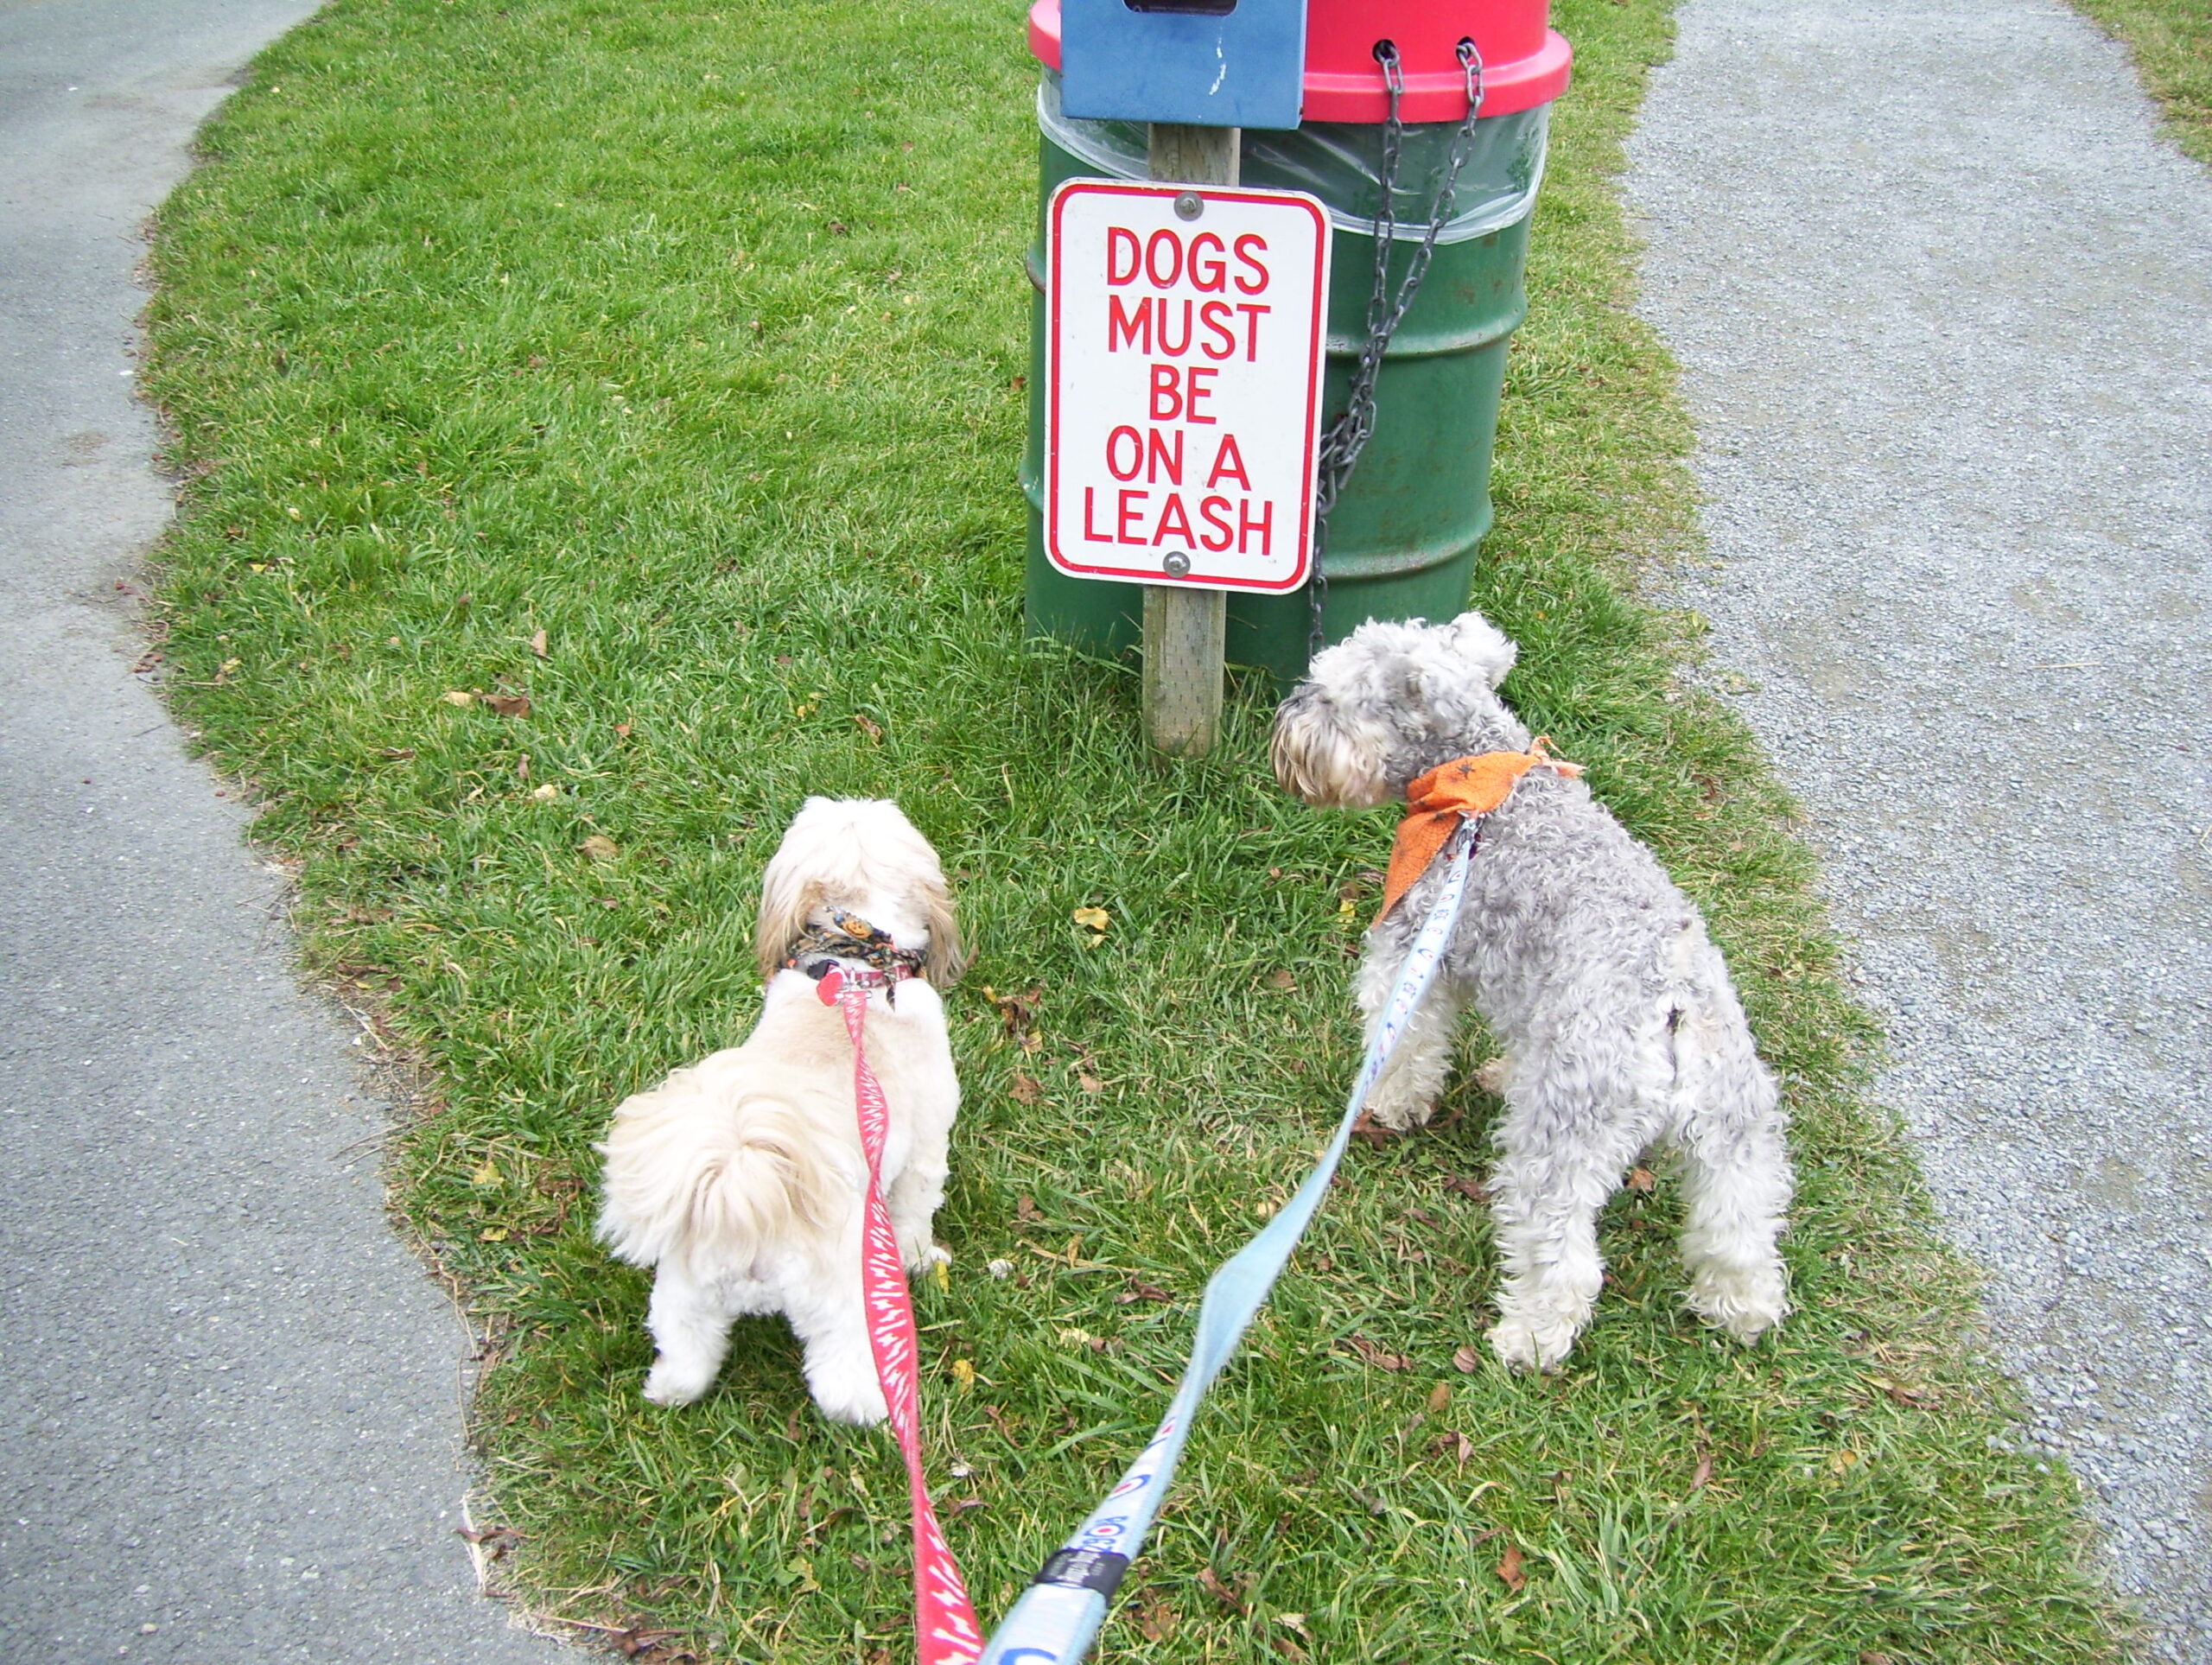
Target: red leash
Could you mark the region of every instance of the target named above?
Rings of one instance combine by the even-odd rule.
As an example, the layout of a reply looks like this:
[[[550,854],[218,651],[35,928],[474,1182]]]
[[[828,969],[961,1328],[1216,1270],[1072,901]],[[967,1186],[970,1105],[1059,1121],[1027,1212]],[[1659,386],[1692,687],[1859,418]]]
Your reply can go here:
[[[918,1339],[905,1269],[880,1192],[880,1172],[889,1116],[886,1098],[865,1058],[862,1037],[869,988],[895,982],[887,974],[858,975],[842,966],[830,969],[817,983],[821,1000],[841,1007],[855,1050],[855,1086],[860,1129],[869,1172],[862,1258],[863,1292],[872,1350],[892,1424],[907,1470],[914,1550],[915,1621],[918,1665],[974,1665],[983,1651],[983,1638],[962,1576],[942,1532],[928,1492],[921,1456],[918,1382]]]

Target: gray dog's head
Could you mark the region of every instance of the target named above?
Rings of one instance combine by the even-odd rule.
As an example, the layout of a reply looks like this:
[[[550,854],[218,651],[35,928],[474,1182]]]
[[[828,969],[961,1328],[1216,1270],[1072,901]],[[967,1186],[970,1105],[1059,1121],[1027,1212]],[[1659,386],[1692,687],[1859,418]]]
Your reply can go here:
[[[1526,748],[1530,737],[1494,691],[1515,664],[1516,646],[1478,613],[1471,611],[1444,625],[1371,620],[1313,659],[1306,676],[1278,710],[1272,744],[1274,771],[1283,789],[1316,807],[1365,808],[1394,799],[1418,775],[1455,757],[1487,750]]]

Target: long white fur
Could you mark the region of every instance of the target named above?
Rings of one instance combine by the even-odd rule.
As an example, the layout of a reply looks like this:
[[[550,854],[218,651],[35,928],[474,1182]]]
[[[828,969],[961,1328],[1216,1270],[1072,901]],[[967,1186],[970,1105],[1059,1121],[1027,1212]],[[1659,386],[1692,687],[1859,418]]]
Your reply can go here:
[[[790,825],[765,875],[755,941],[766,984],[761,1018],[742,1045],[717,1052],[621,1104],[605,1144],[604,1202],[597,1232],[620,1258],[657,1269],[647,1321],[658,1350],[643,1392],[658,1404],[689,1404],[713,1385],[736,1317],[783,1312],[804,1344],[806,1379],[823,1414],[842,1422],[875,1423],[887,1414],[867,1336],[860,1281],[866,1170],[857,1128],[851,1047],[842,1012],[821,1002],[813,980],[780,965],[798,937],[838,906],[886,931],[900,947],[925,952],[925,976],[870,995],[863,1027],[868,1058],[889,1104],[889,1127],[881,1166],[886,1205],[910,1274],[946,1258],[932,1240],[959,1095],[938,988],[957,976],[963,949],[938,855],[892,802],[811,798]]]
[[[1490,1344],[1510,1366],[1549,1369],[1563,1358],[1588,1320],[1603,1279],[1595,1217],[1641,1149],[1670,1141],[1682,1154],[1688,1217],[1679,1246],[1691,1274],[1690,1306],[1707,1320],[1749,1342],[1787,1314],[1786,1276],[1776,1244],[1793,1189],[1782,1112],[1724,964],[1693,905],[1578,780],[1537,770],[1488,821],[1470,875],[1465,910],[1440,976],[1366,1105],[1374,1122],[1397,1129],[1426,1123],[1448,1076],[1457,1015],[1472,1005],[1506,1049],[1484,1076],[1505,1098],[1491,1194],[1504,1274]],[[1368,807],[1401,798],[1411,779],[1455,756],[1528,747],[1531,736],[1495,692],[1515,662],[1516,647],[1477,613],[1441,626],[1371,621],[1319,656],[1278,713],[1272,754],[1283,787],[1317,806]],[[1428,906],[1433,879],[1421,881],[1366,937],[1357,995],[1371,1027]]]

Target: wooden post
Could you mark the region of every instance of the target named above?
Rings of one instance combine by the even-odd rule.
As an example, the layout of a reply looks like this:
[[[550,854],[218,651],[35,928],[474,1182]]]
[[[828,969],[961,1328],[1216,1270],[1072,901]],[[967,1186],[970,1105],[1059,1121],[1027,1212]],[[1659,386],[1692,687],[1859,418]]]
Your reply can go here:
[[[1223,711],[1226,591],[1173,586],[1147,586],[1143,592],[1142,696],[1147,737],[1154,748],[1174,755],[1195,759],[1208,754],[1217,740]],[[1154,123],[1149,126],[1148,170],[1157,181],[1235,186],[1239,177],[1240,129]]]

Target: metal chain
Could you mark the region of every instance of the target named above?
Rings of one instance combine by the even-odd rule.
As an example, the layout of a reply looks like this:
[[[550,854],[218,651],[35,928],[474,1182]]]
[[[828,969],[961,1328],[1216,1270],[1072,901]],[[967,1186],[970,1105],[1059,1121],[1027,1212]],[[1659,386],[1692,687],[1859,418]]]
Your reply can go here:
[[[1422,238],[1392,296],[1388,270],[1396,234],[1395,188],[1404,130],[1400,111],[1404,84],[1402,61],[1393,41],[1378,41],[1373,53],[1382,70],[1389,102],[1379,180],[1380,197],[1374,223],[1375,268],[1366,317],[1367,336],[1351,380],[1346,408],[1325,431],[1319,447],[1313,554],[1309,582],[1309,658],[1325,645],[1323,618],[1327,590],[1325,558],[1327,521],[1375,429],[1375,388],[1387,349],[1426,277],[1441,229],[1452,216],[1457,180],[1471,152],[1485,90],[1483,62],[1472,39],[1461,39],[1456,51],[1466,83],[1468,113],[1453,139]]]

